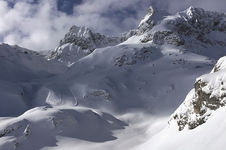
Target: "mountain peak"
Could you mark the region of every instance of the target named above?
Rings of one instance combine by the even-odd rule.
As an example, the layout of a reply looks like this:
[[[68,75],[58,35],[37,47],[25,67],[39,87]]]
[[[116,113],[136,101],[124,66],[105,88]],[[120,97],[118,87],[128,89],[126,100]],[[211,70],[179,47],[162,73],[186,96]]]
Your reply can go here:
[[[92,34],[96,34],[92,32],[92,30],[87,27],[83,26],[81,27],[74,25],[69,29],[69,32],[65,34],[64,40],[63,38],[60,42],[60,46],[61,45],[68,43],[72,43],[76,41],[76,39],[87,39],[92,37]]]
[[[202,8],[201,8],[190,6],[189,8],[182,12],[179,13],[182,15],[184,13],[187,17],[192,18],[201,18],[205,19],[203,18],[207,19],[210,18],[216,18],[226,16],[222,13],[221,13],[213,11],[209,11]],[[206,18],[205,17],[206,17],[208,18]]]
[[[196,12],[201,9],[202,10],[204,9],[200,8],[196,8],[192,6],[189,7],[189,8],[185,10],[187,15],[191,16]]]
[[[189,8],[174,15],[169,15],[166,11],[152,7],[149,8],[148,13],[141,22],[138,27],[135,34],[136,36],[140,36],[139,40],[143,43],[151,42],[158,45],[167,44],[178,46],[189,46],[189,47],[193,46],[197,47],[198,44],[200,48],[203,47],[219,45],[219,46],[224,47],[226,44],[225,40],[226,40],[225,36],[226,32],[226,14],[211,11],[207,11],[201,8],[197,8],[190,6]]]
[[[90,37],[93,33],[93,31],[89,28],[85,26],[81,26],[81,27],[74,25],[70,28],[69,33],[72,34],[77,37],[82,37],[86,38]]]
[[[149,30],[160,21],[164,19],[163,18],[169,15],[169,13],[164,10],[160,9],[158,9],[158,8],[154,6],[150,6],[148,10],[148,11],[147,15],[143,18],[138,26],[138,30],[142,33],[144,33],[144,32]]]
[[[79,27],[75,25],[70,28],[68,33],[66,33],[64,39],[60,40],[60,45],[50,54],[49,59],[56,59],[59,61],[64,63],[69,66],[75,62],[79,59],[89,54],[95,50],[97,48],[101,48],[109,46],[113,46],[118,44],[121,42],[122,38],[118,37],[112,37],[101,34],[93,31],[89,28],[84,26],[80,27]]]

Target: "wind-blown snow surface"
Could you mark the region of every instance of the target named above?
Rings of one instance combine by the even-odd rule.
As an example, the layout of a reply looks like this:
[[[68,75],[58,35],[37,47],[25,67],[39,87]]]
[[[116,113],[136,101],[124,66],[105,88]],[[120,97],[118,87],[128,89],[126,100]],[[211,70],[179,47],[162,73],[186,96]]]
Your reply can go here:
[[[213,112],[213,113],[206,123],[200,126],[193,130],[185,130],[178,132],[178,128],[177,125],[171,126],[166,128],[159,133],[154,136],[149,137],[149,141],[139,146],[136,150],[150,149],[157,150],[175,149],[178,150],[182,149],[185,150],[211,150],[215,149],[220,150],[224,150],[225,148],[225,140],[226,136],[224,133],[226,126],[225,114],[226,112],[226,107],[224,107],[215,112]]]
[[[141,147],[141,149],[152,149],[165,148],[172,145],[176,150],[177,137],[183,146],[187,144],[192,134],[197,135],[212,127],[211,120],[193,131],[185,131],[179,132],[174,125],[166,128],[169,117],[180,104],[188,92],[193,86],[195,79],[201,75],[210,71],[218,58],[226,54],[225,45],[214,36],[210,38],[209,33],[218,35],[225,35],[225,30],[220,31],[223,21],[214,26],[210,25],[207,32],[202,27],[196,28],[199,24],[209,25],[212,20],[202,21],[207,16],[218,21],[218,17],[224,18],[223,14],[213,13],[191,7],[187,10],[172,16],[164,17],[165,11],[159,20],[150,14],[156,15],[156,13],[149,13],[138,28],[128,33],[124,42],[114,46],[108,43],[104,46],[90,43],[92,51],[88,53],[83,52],[80,46],[87,42],[87,36],[75,36],[76,40],[67,41],[58,47],[54,53],[54,57],[49,58],[48,62],[44,56],[37,56],[31,51],[6,45],[2,45],[0,55],[3,55],[1,64],[3,68],[0,72],[0,100],[1,104],[0,109],[0,150],[23,149],[45,150],[68,149],[133,149]],[[191,34],[186,34],[182,31],[176,30],[182,26],[189,27]],[[88,41],[97,41],[96,36],[88,36]],[[192,24],[193,19],[198,20],[196,24]],[[160,142],[166,138],[164,145]],[[201,33],[202,39],[197,40]],[[85,32],[92,32],[86,28]],[[217,120],[213,113],[213,120]],[[85,51],[90,49],[84,47]],[[179,27],[174,24],[179,23]],[[66,55],[70,51],[70,56]],[[184,134],[184,138],[179,137]],[[203,127],[202,131],[198,130]]]
[[[217,63],[211,73],[203,75],[197,78],[195,87],[187,96],[185,100],[177,110],[173,114],[166,128],[156,135],[152,137],[150,137],[149,141],[139,146],[137,149],[146,149],[150,147],[155,150],[176,149],[190,150],[193,149],[205,149],[210,150],[214,149],[223,150],[225,149],[225,140],[226,136],[224,133],[226,126],[226,122],[225,115],[226,111],[225,102],[225,66],[226,58],[222,57]],[[191,125],[195,125],[193,130],[189,130]],[[197,101],[199,101],[199,110],[197,107]],[[178,133],[178,128],[183,130]],[[201,84],[203,86],[197,86]]]

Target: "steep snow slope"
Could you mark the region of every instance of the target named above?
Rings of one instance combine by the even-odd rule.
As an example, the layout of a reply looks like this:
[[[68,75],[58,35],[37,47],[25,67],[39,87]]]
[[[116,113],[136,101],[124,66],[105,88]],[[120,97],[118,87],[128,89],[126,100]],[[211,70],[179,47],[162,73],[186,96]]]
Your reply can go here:
[[[214,110],[216,110],[221,107],[225,106],[225,99],[226,95],[225,90],[225,61],[226,61],[225,57],[222,57],[215,66],[212,72],[209,74],[204,75],[196,79],[195,88],[190,92],[185,101],[172,116],[172,122],[176,121],[178,125],[180,130],[184,129],[186,127],[192,129],[206,122],[211,115]]]
[[[226,124],[225,115],[226,111],[225,102],[225,81],[226,83],[225,74],[225,66],[226,58],[222,57],[215,66],[211,73],[202,76],[196,79],[195,87],[187,96],[185,100],[172,116],[167,127],[158,134],[150,138],[150,140],[141,146],[137,149],[145,149],[150,147],[154,150],[177,149],[189,150],[193,149],[210,150],[214,149],[223,150],[225,149],[225,139],[226,137],[224,133],[225,132]]]
[[[225,119],[226,107],[222,107],[216,111],[214,111],[208,121],[202,125],[192,130],[189,130],[185,129],[182,131],[178,131],[178,126],[174,124],[169,127],[167,127],[163,130],[157,134],[153,136],[149,136],[149,140],[143,144],[142,144],[135,148],[135,150],[142,150],[146,149],[159,150],[164,150],[168,149],[179,150],[183,149],[184,150],[211,150],[215,149],[220,150],[224,150],[225,148],[225,140],[226,136],[225,135],[226,121]]]
[[[16,46],[10,46],[6,44],[1,44],[0,47],[0,88],[0,98],[1,96],[0,103],[1,103],[0,108],[0,116],[17,115],[24,112],[31,104],[31,99],[35,98],[35,93],[31,92],[37,89],[41,86],[40,80],[45,79],[43,78],[48,78],[57,74],[64,72],[66,69],[64,66],[56,62],[51,61],[47,61],[44,57],[35,52]]]
[[[117,147],[124,149],[129,149],[145,141],[147,124],[151,123],[150,134],[156,138],[150,140],[156,141],[152,148],[158,147],[158,140],[167,133],[174,132],[173,130],[162,131],[159,135],[155,135],[164,127],[166,120],[182,101],[188,92],[192,87],[193,81],[200,75],[208,72],[213,66],[218,58],[226,54],[224,42],[225,30],[220,30],[225,23],[225,15],[220,13],[205,11],[201,9],[191,7],[187,10],[171,16],[165,16],[169,13],[154,8],[150,8],[149,12],[145,18],[141,22],[138,28],[123,35],[120,40],[127,40],[119,44],[118,37],[114,40],[108,37],[93,32],[86,28],[73,27],[61,43],[62,45],[54,51],[49,59],[54,62],[52,64],[41,57],[38,58],[43,71],[40,73],[40,69],[36,69],[36,63],[24,71],[25,75],[29,75],[26,71],[32,74],[29,80],[18,79],[19,82],[18,87],[22,87],[22,93],[16,95],[22,99],[24,109],[17,109],[16,106],[11,107],[19,112],[37,106],[37,108],[28,111],[21,116],[13,118],[4,118],[0,119],[0,128],[3,135],[0,139],[0,148],[5,149],[14,147],[17,149],[30,149],[32,143],[36,149],[68,149],[72,148],[85,149],[117,149]],[[9,78],[6,84],[1,84],[15,90],[8,94],[2,88],[1,93],[12,96],[18,88],[12,88],[14,84]],[[59,128],[51,126],[52,118],[58,118],[60,113],[58,121],[60,125]],[[39,134],[37,132],[43,133],[47,139],[38,143],[36,138]],[[49,72],[48,67],[46,63],[50,64],[49,68],[63,68],[56,72]],[[55,59],[69,66],[65,71],[65,67],[59,67]],[[201,40],[197,39],[200,34],[211,41],[211,44],[205,40]],[[100,113],[94,112],[97,110],[101,112],[106,112],[107,118]],[[182,133],[177,130],[175,130],[175,138]],[[33,59],[22,65],[22,68],[28,64],[32,63]],[[95,124],[102,128],[93,128],[91,124]],[[135,143],[131,137],[134,137],[140,143]],[[31,130],[31,135],[26,137],[28,130]],[[215,20],[219,22],[215,24],[209,24]],[[5,110],[1,115],[8,116]],[[43,130],[43,126],[50,130],[49,131]],[[9,69],[14,73],[14,69],[19,67]],[[215,66],[216,70],[222,68]],[[221,34],[222,38],[216,39]],[[128,144],[123,144],[124,139]],[[22,56],[21,60],[27,58]],[[141,114],[142,118],[136,115]],[[103,136],[98,134],[103,132]],[[116,119],[116,115],[120,120]],[[102,139],[97,141],[94,139]],[[70,135],[70,130],[73,135]],[[5,100],[10,99],[6,97]]]

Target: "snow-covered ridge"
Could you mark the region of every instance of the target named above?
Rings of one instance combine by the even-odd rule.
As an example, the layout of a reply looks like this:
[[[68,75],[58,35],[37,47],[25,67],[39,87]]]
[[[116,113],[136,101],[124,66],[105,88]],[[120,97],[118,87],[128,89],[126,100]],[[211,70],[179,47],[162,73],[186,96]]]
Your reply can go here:
[[[102,34],[94,32],[90,29],[87,27],[78,27],[74,25],[74,26],[71,27],[69,31],[65,36],[60,42],[60,45],[53,51],[49,57],[49,59],[55,59],[64,63],[70,66],[72,64],[78,60],[79,59],[89,54],[97,48],[101,48],[109,46],[113,46],[118,44],[123,41],[120,37],[114,37],[106,36]]]
[[[49,59],[54,59],[64,63],[69,66],[70,66],[78,60],[88,55],[98,48],[103,48],[109,46],[114,46],[125,41],[125,43],[134,43],[134,38],[137,43],[145,43],[150,42],[158,45],[169,44],[175,46],[181,46],[187,48],[193,48],[192,51],[199,54],[209,53],[205,51],[206,48],[213,49],[214,46],[218,46],[217,52],[208,52],[214,57],[219,58],[221,52],[219,52],[222,48],[226,46],[226,15],[222,13],[207,11],[201,8],[190,7],[186,10],[178,13],[174,15],[172,15],[163,10],[151,6],[148,11],[147,15],[143,18],[137,28],[128,32],[121,34],[121,36],[117,37],[106,36],[102,34],[97,33],[86,27],[82,27],[72,26],[70,30],[60,42],[59,46],[53,51],[49,57]]]
[[[106,47],[106,46],[115,45],[122,41],[117,37],[109,37],[99,33],[94,32],[90,29],[87,27],[82,27],[72,26],[69,31],[65,36],[63,40],[60,41],[60,46],[64,44],[71,43],[73,43],[78,46],[82,48],[82,49],[86,49],[93,50],[97,48]]]
[[[157,9],[156,7],[152,6],[150,6],[148,10],[148,12],[146,16],[142,19],[138,26],[137,33],[138,34],[142,34],[147,31],[151,30],[154,26],[160,23],[160,21],[162,21],[165,17],[169,15],[170,14],[166,12],[168,11]]]
[[[12,63],[12,67],[18,66],[22,66],[28,70],[37,71],[45,71],[51,73],[58,73],[63,72],[65,67],[63,67],[63,65],[53,60],[54,61],[50,61],[46,60],[45,56],[37,52],[23,48],[16,45],[12,46],[7,44],[2,43],[4,44],[0,44],[0,55],[2,63],[1,65],[7,65],[3,63],[9,62],[7,63]],[[57,67],[52,67],[55,65]],[[8,67],[10,67],[9,64]],[[14,69],[10,70],[13,71],[13,70]]]
[[[226,56],[222,57],[221,57],[216,64],[211,72],[212,73],[217,72],[221,70],[226,69]]]
[[[206,11],[201,8],[190,7],[186,10],[178,13],[174,15],[170,15],[162,11],[157,10],[156,8],[150,7],[149,12],[141,22],[139,26],[134,35],[139,36],[142,43],[151,42],[155,44],[161,45],[165,43],[165,44],[169,44],[179,46],[190,47],[194,46],[198,47],[219,46],[224,47],[226,44],[226,15],[223,13],[214,12],[210,11]]]
[[[193,129],[202,124],[206,122],[211,115],[213,111],[225,106],[226,104],[226,78],[225,73],[226,75],[225,65],[226,61],[226,57],[223,57],[218,61],[213,70],[211,73],[204,75],[196,79],[196,81],[194,87],[188,95],[183,103],[176,111],[172,116],[170,122],[177,122],[179,129],[180,130],[182,130],[186,127],[190,129]]]

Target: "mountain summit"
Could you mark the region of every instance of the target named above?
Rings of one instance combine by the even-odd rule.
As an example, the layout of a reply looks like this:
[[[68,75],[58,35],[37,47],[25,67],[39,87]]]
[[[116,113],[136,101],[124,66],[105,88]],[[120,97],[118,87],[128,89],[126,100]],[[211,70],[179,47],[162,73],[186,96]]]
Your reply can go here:
[[[64,63],[69,66],[73,64],[78,60],[86,56],[92,52],[97,48],[101,48],[109,46],[113,46],[125,41],[129,44],[130,40],[132,44],[134,42],[143,43],[151,42],[158,45],[168,44],[178,46],[182,46],[186,48],[193,47],[192,51],[196,53],[202,53],[202,55],[207,55],[218,58],[222,55],[220,51],[226,46],[226,18],[225,14],[216,12],[206,11],[201,8],[190,7],[186,10],[178,13],[174,15],[171,15],[165,11],[156,8],[151,6],[148,11],[147,15],[143,19],[138,26],[138,28],[125,33],[118,37],[111,37],[103,35],[104,34],[97,33],[86,27],[81,27],[73,26],[65,36],[60,42],[59,46],[53,51],[49,57],[49,59],[55,59]],[[206,49],[213,49],[216,45],[219,48],[214,52],[206,52]]]
[[[65,64],[69,65],[69,66],[75,62],[79,59],[89,54],[95,50],[96,48],[100,48],[109,46],[113,46],[118,44],[123,41],[118,37],[109,37],[102,34],[93,32],[92,30],[86,27],[82,27],[72,26],[69,31],[65,36],[60,42],[60,45],[53,51],[49,57],[49,59],[55,59],[65,63]]]

